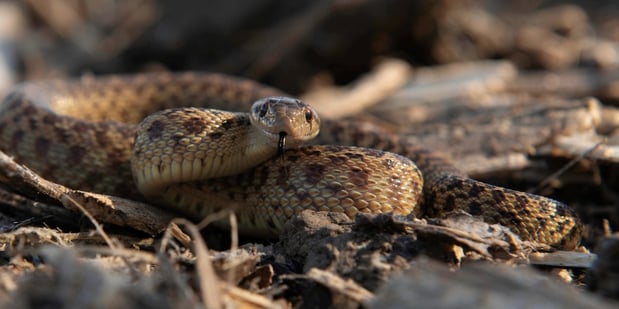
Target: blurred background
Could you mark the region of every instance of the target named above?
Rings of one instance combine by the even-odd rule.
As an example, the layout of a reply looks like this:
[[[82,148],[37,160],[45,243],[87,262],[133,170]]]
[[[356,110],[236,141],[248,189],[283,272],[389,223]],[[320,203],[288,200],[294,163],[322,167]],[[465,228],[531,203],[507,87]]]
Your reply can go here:
[[[0,2],[0,93],[17,81],[55,77],[79,76],[86,73],[104,74],[164,70],[190,70],[213,71],[248,77],[280,88],[296,95],[314,87],[347,84],[372,68],[381,58],[392,57],[404,60],[414,67],[484,59],[508,59],[520,69],[566,70],[577,67],[588,67],[603,70],[614,70],[619,62],[617,43],[619,36],[618,4],[614,1],[554,1],[532,0],[510,1],[460,1],[352,0],[292,1],[270,0],[205,1],[175,0],[135,0],[129,1],[107,0],[24,0]]]

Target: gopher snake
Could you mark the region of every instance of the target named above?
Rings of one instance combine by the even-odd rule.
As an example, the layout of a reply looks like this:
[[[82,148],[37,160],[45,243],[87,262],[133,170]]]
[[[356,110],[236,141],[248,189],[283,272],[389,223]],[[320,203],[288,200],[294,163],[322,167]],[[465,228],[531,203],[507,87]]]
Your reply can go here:
[[[524,239],[537,241],[561,248],[574,248],[580,240],[583,227],[571,209],[562,203],[543,197],[494,186],[471,179],[438,155],[410,143],[407,138],[382,132],[370,124],[323,120],[320,133],[314,141],[318,144],[342,146],[309,146],[287,150],[283,156],[267,152],[267,162],[238,175],[182,183],[178,185],[155,187],[149,195],[161,194],[160,198],[192,216],[202,216],[227,204],[239,205],[241,227],[245,226],[248,231],[276,232],[286,219],[305,208],[344,212],[351,216],[358,212],[385,212],[438,217],[454,210],[461,210],[482,218],[489,223],[499,223],[509,227]],[[73,188],[143,200],[132,179],[130,160],[138,123],[144,116],[163,109],[187,105],[247,112],[254,101],[265,97],[283,95],[280,91],[248,81],[220,75],[187,73],[179,74],[158,73],[129,76],[114,76],[102,78],[84,78],[73,82],[59,81],[27,83],[17,86],[6,97],[0,107],[0,148],[46,178]],[[247,117],[226,118],[216,114],[220,132],[210,133],[211,139],[249,124]],[[204,121],[194,115],[180,120],[180,126],[190,131],[197,127],[207,127],[213,120]],[[173,138],[172,146],[192,144],[197,137],[185,138],[178,133]],[[423,174],[423,190],[417,168],[399,155],[412,159]],[[246,139],[235,139],[230,144],[247,143]],[[226,161],[226,156],[218,156],[218,165]],[[151,124],[143,130],[159,130]]]

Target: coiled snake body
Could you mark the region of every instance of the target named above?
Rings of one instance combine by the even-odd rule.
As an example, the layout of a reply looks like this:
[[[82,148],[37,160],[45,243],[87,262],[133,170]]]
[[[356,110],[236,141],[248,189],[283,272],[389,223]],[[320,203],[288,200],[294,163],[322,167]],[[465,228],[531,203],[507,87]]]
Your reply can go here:
[[[245,80],[214,74],[178,73],[149,74],[21,84],[9,93],[0,106],[0,148],[45,177],[73,188],[137,199],[145,199],[132,180],[148,181],[139,188],[149,199],[169,205],[197,218],[229,205],[236,206],[241,230],[267,235],[276,233],[287,219],[304,209],[344,212],[350,216],[360,212],[438,217],[457,209],[509,227],[524,239],[537,241],[561,248],[574,248],[579,243],[583,227],[571,209],[562,203],[543,197],[498,187],[471,179],[438,155],[410,143],[406,138],[382,132],[369,124],[327,120],[322,121],[320,133],[312,142],[331,146],[299,146],[317,133],[318,119],[312,109],[294,99],[262,98],[282,95],[280,91]],[[301,113],[270,137],[258,137],[250,123],[272,120],[269,108],[281,101],[289,101],[300,106]],[[252,103],[262,99],[250,115],[194,108],[165,110],[150,116],[136,126],[148,114],[182,105],[248,112]],[[288,129],[304,125],[310,127],[299,140]],[[282,156],[277,154],[284,140],[286,151]],[[223,177],[202,179],[207,174]],[[247,154],[258,154],[255,160]]]

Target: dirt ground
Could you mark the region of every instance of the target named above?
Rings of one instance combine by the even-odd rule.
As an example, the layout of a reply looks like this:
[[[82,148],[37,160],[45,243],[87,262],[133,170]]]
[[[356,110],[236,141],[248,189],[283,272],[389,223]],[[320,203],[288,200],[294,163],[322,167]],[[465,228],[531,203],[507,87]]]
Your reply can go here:
[[[414,218],[385,215],[359,215],[352,219],[343,215],[307,211],[291,220],[277,239],[254,239],[178,218],[174,214],[132,201],[112,201],[114,208],[84,209],[58,184],[48,183],[0,152],[0,305],[13,308],[173,308],[228,307],[259,308],[409,308],[503,307],[594,308],[616,307],[619,294],[619,229],[619,185],[617,177],[619,158],[619,5],[612,1],[422,1],[389,0],[383,1],[204,1],[174,0],[98,1],[78,0],[54,1],[25,0],[0,2],[0,95],[6,94],[20,81],[165,71],[211,71],[249,78],[299,96],[327,117],[369,121],[386,130],[403,135],[447,157],[471,177],[505,187],[552,197],[573,207],[586,225],[580,248],[563,252],[538,243],[523,241],[506,228],[459,212],[444,218]],[[234,220],[234,215],[224,211],[218,218]]]

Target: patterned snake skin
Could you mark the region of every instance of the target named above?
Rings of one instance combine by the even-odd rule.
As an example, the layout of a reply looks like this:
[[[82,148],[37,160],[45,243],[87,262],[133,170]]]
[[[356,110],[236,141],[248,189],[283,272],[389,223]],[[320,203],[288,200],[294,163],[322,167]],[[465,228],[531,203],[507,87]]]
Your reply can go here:
[[[407,138],[382,132],[370,124],[340,120],[322,120],[320,133],[312,143],[337,146],[311,146],[287,150],[285,154],[238,175],[183,183],[163,188],[157,202],[172,206],[194,217],[200,217],[228,205],[237,207],[241,229],[268,235],[276,233],[288,218],[306,208],[342,212],[352,216],[357,212],[386,212],[432,217],[439,217],[452,211],[464,211],[489,223],[499,223],[510,228],[524,239],[545,243],[558,248],[573,249],[579,244],[583,227],[573,211],[566,205],[544,197],[494,186],[471,179],[444,159],[428,150],[411,144]],[[181,106],[193,106],[247,112],[254,101],[264,97],[282,95],[280,91],[245,80],[214,74],[180,73],[158,73],[139,75],[28,83],[17,86],[6,96],[0,107],[0,149],[46,178],[72,188],[143,200],[133,181],[130,161],[138,123],[147,115],[163,109]],[[226,125],[246,125],[246,120],[225,120]],[[191,117],[184,125],[189,128],[196,124],[196,118]],[[359,146],[367,149],[341,146]],[[416,168],[406,158],[415,162]]]

